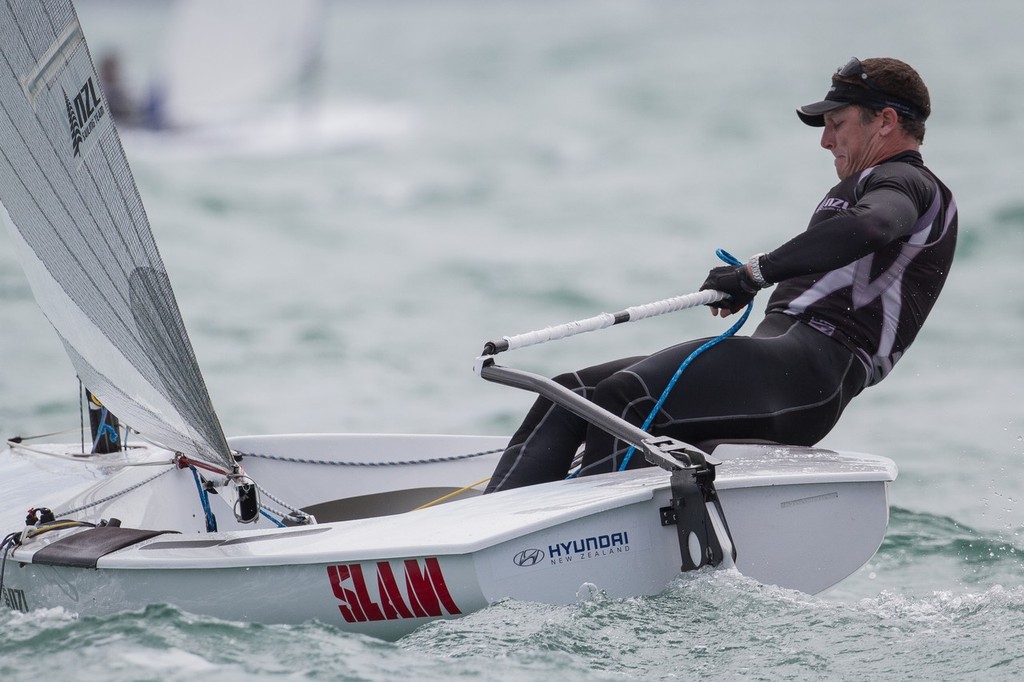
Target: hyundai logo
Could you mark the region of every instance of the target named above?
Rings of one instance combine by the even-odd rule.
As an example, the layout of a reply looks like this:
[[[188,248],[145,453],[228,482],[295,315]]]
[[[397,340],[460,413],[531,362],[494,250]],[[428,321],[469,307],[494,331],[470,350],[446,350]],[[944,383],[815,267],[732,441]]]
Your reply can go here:
[[[533,566],[542,561],[545,555],[544,551],[540,549],[528,549],[521,551],[515,555],[513,561],[517,566],[524,567],[528,567]]]

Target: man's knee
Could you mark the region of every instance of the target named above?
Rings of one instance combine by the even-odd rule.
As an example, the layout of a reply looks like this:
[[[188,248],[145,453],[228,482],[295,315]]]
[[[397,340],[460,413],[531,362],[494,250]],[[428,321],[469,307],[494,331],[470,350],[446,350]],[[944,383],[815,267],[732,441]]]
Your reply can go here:
[[[598,383],[595,389],[593,401],[601,407],[612,412],[617,415],[621,415],[624,408],[637,402],[648,396],[646,390],[635,374],[628,372],[616,372]]]
[[[573,372],[563,373],[552,378],[552,381],[575,392],[579,393],[583,392],[585,387],[583,386],[577,373]]]

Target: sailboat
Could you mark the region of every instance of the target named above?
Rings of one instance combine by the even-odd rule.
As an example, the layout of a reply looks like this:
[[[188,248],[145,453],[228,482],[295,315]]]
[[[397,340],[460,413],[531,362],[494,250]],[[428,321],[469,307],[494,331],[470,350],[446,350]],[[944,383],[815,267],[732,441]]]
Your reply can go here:
[[[400,106],[352,98],[337,100],[325,96],[323,67],[324,29],[329,13],[324,0],[218,0],[176,0],[170,7],[159,73],[129,127],[121,123],[128,147],[135,154],[160,157],[268,156],[354,147],[396,139],[406,134],[413,126],[412,116]]]
[[[0,5],[0,210],[35,296],[91,397],[106,454],[59,444],[8,443],[18,454],[75,459],[96,474],[93,483],[42,496],[27,513],[0,500],[0,602],[21,612],[57,606],[82,615],[111,614],[159,603],[223,619],[269,623],[317,621],[384,639],[401,636],[432,620],[459,617],[505,598],[565,605],[601,592],[612,598],[659,594],[683,571],[733,569],[766,583],[817,594],[861,568],[880,546],[888,521],[888,486],[897,476],[893,461],[880,456],[765,443],[690,444],[650,435],[537,375],[497,364],[500,352],[710,302],[722,295],[710,290],[487,343],[475,365],[483,379],[540,393],[633,444],[655,466],[604,475],[581,477],[485,495],[481,492],[507,440],[501,436],[384,434],[281,434],[226,437],[205,385],[71,0],[45,0]],[[130,444],[109,420],[110,413],[132,429]]]

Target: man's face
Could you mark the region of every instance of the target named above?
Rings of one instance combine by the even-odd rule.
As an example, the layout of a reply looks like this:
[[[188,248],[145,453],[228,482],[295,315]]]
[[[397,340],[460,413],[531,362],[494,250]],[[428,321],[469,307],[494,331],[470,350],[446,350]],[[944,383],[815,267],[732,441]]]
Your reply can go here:
[[[882,116],[869,116],[870,120],[867,124],[863,123],[859,106],[846,106],[842,108],[824,115],[825,126],[821,139],[821,146],[833,153],[836,172],[840,179],[844,179],[860,172],[881,160],[882,142],[878,136]]]

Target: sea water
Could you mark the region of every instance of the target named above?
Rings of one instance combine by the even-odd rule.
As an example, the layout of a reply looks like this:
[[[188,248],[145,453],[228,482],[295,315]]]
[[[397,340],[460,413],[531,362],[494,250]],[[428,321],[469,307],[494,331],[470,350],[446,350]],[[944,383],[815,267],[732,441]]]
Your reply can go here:
[[[504,601],[462,619],[433,623],[394,643],[351,635],[322,624],[267,626],[214,620],[162,606],[99,619],[62,611],[0,612],[0,679],[152,680],[235,679],[598,679],[1019,678],[1024,672],[1024,419],[1022,411],[1024,308],[1024,53],[1018,37],[1024,10],[1004,1],[810,2],[502,1],[329,2],[314,101],[351,114],[340,137],[312,128],[297,137],[275,129],[196,147],[126,131],[124,143],[218,413],[227,433],[341,431],[508,434],[532,400],[526,393],[483,382],[470,371],[484,341],[698,289],[720,246],[741,257],[776,247],[804,227],[815,205],[835,180],[830,154],[818,147],[819,131],[800,125],[792,109],[823,97],[830,73],[851,56],[896,56],[916,65],[931,89],[934,110],[922,154],[956,194],[961,212],[958,258],[939,302],[915,345],[885,382],[857,397],[823,446],[888,455],[899,465],[887,538],[864,570],[817,597],[761,585],[732,572],[709,571],[681,577],[659,596],[619,600],[597,595],[568,607]],[[78,382],[55,336],[36,308],[5,233],[0,236],[0,433],[6,437],[78,427]],[[160,47],[172,4],[155,0],[81,0],[78,11],[95,56],[117,49],[132,93],[140,97],[168,66]],[[721,321],[695,309],[509,354],[504,363],[548,374],[725,330]],[[0,495],[23,495],[10,454],[2,454]],[[0,527],[15,530],[22,519],[4,519]]]

